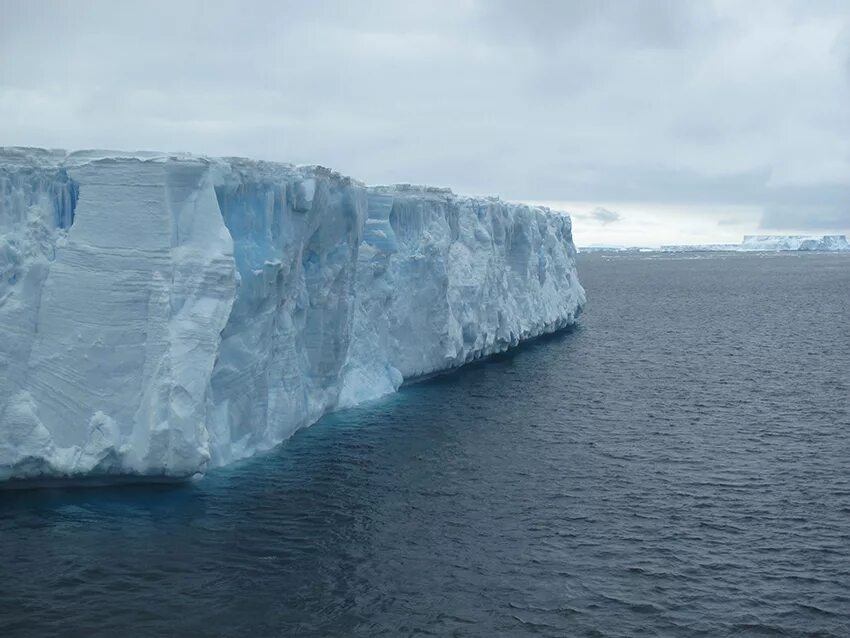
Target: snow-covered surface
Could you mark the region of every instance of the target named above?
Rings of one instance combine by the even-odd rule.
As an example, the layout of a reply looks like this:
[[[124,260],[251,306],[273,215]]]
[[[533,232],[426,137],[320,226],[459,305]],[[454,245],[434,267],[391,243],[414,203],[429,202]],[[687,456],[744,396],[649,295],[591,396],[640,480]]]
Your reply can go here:
[[[831,251],[850,251],[850,245],[845,235],[746,235],[740,244],[681,245],[666,245],[661,247],[661,252],[696,252],[719,251]]]
[[[166,154],[0,149],[0,479],[93,476],[186,476],[271,448],[330,410],[363,402],[397,390],[403,380],[455,367],[574,323],[584,301],[584,292],[576,276],[570,217],[539,208],[457,196],[446,190],[410,186],[368,187],[324,168]]]

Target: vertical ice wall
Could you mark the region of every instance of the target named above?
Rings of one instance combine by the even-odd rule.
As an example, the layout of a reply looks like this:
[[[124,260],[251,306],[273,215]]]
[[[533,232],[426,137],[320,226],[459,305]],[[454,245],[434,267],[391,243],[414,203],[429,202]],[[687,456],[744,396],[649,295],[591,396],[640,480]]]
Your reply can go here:
[[[185,476],[271,447],[328,411],[395,391],[404,379],[456,366],[574,322],[585,297],[576,275],[569,217],[492,199],[461,198],[445,190],[410,187],[370,188],[325,169],[237,160],[85,152],[76,154],[12,149],[0,154],[0,477],[135,474]]]

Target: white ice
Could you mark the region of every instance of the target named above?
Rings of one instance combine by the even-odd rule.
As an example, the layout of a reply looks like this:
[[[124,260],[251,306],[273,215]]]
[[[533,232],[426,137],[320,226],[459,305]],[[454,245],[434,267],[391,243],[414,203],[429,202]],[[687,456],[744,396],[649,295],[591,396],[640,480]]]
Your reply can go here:
[[[777,251],[850,251],[850,246],[845,235],[749,235],[744,237],[741,247],[742,250]]]
[[[541,208],[488,199],[460,197],[446,190],[410,186],[368,187],[324,168],[179,155],[0,149],[0,479],[91,476],[188,476],[273,447],[326,412],[394,392],[405,379],[449,369],[574,323],[585,299],[576,276],[570,217]]]
[[[746,235],[740,244],[669,245],[662,246],[661,251],[666,252],[697,252],[718,251],[757,252],[808,251],[825,251],[829,252],[850,251],[850,245],[845,235]]]

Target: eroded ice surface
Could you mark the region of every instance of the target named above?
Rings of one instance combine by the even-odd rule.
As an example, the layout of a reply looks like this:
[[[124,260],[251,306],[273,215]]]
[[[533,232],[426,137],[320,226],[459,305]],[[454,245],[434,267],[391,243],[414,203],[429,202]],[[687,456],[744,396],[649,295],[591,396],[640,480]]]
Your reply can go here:
[[[457,196],[446,190],[407,186],[368,187],[324,168],[149,153],[77,152],[0,148],[0,479],[97,475],[187,476],[273,447],[326,412],[394,392],[405,379],[454,367],[573,323],[585,299],[576,276],[570,218],[541,208]]]

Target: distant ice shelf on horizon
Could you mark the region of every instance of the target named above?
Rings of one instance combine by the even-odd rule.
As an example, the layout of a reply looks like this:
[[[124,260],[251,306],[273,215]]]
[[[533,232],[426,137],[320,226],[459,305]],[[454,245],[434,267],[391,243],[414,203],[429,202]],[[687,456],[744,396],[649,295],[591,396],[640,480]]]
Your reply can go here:
[[[726,251],[751,252],[818,251],[827,252],[850,251],[850,245],[845,235],[745,235],[742,242],[738,244],[673,245],[667,245],[661,246],[661,252],[693,252]]]
[[[586,298],[576,271],[571,219],[545,208],[456,195],[446,189],[406,185],[370,187],[326,168],[178,154],[0,148],[0,479],[186,477],[271,448],[328,412],[395,392],[405,379],[449,369],[576,323]]]
[[[845,235],[839,234],[830,235],[745,235],[742,242],[738,244],[729,243],[664,245],[659,247],[602,245],[578,246],[577,253],[629,253],[652,252],[780,252],[786,251],[823,252],[839,252],[850,251],[850,243]]]
[[[636,253],[657,251],[658,248],[651,247],[629,246],[605,245],[590,245],[586,246],[581,246],[577,247],[577,253]]]

